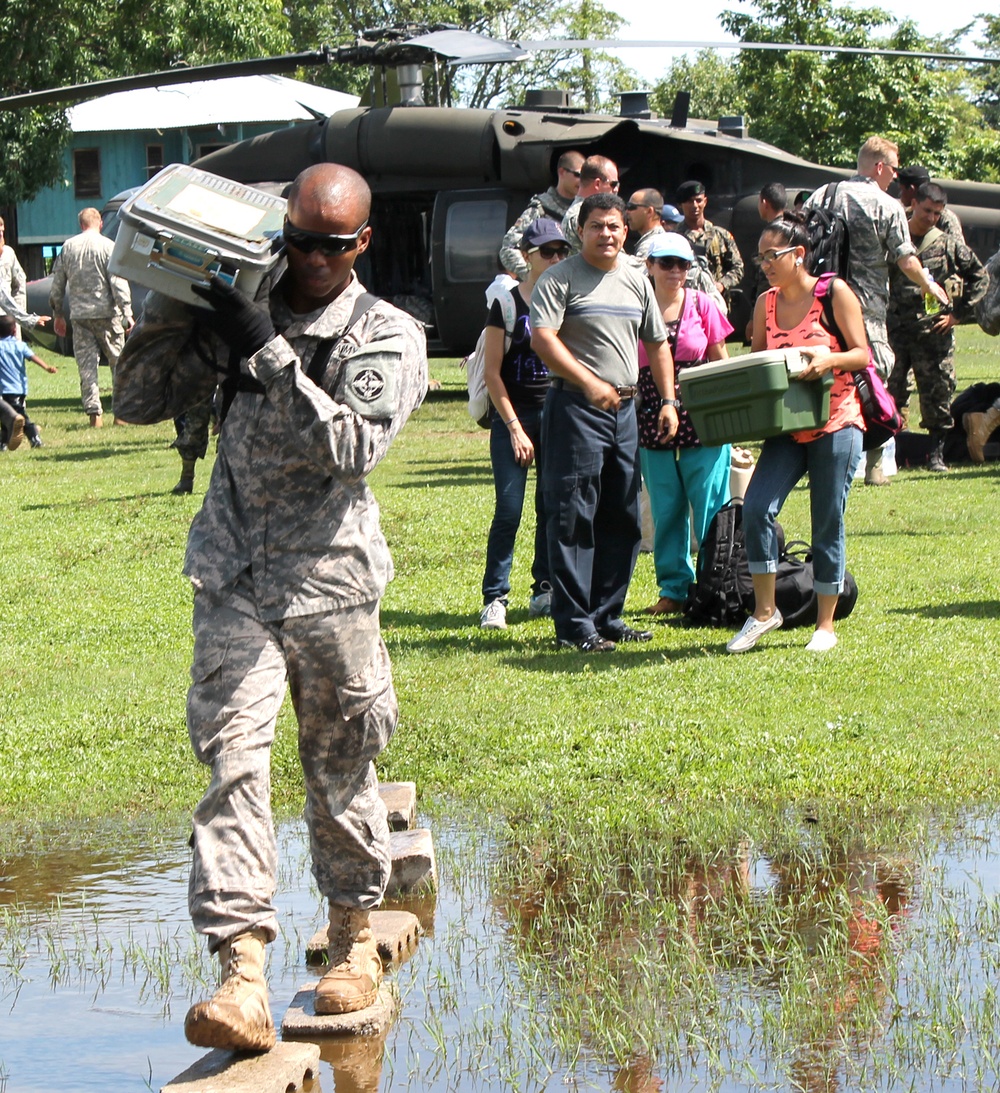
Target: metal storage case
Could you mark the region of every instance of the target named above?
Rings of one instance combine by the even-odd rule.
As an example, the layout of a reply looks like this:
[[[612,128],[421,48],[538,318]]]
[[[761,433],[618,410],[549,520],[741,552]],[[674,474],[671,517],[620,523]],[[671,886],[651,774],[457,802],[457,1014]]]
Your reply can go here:
[[[817,428],[829,420],[832,373],[826,373],[817,380],[801,381],[795,378],[806,366],[796,348],[758,352],[732,359],[679,370],[681,397],[703,444],[712,445],[757,440],[802,429]]]
[[[194,284],[206,284],[213,274],[235,286],[252,298],[278,256],[274,241],[283,228],[286,203],[284,199],[184,164],[173,164],[164,168],[120,207],[121,222],[110,264],[112,272],[186,303],[204,307],[210,306],[190,291]]]

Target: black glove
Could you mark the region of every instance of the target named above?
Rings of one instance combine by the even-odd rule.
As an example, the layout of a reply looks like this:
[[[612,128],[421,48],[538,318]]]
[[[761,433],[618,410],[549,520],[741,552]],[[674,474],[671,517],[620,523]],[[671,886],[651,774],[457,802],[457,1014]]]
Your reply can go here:
[[[194,293],[211,304],[212,310],[197,309],[197,319],[205,325],[245,358],[250,357],[275,337],[276,333],[270,315],[266,309],[255,304],[235,288],[219,278],[213,277],[207,286],[196,284],[191,287]]]

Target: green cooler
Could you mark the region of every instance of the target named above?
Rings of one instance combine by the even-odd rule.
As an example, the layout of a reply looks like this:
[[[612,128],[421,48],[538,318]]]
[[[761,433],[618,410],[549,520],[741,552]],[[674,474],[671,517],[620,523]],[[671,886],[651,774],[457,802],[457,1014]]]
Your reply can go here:
[[[681,397],[702,443],[710,446],[764,439],[780,434],[822,426],[829,418],[832,371],[815,380],[803,381],[795,378],[807,365],[796,347],[752,353],[741,357],[679,370]]]

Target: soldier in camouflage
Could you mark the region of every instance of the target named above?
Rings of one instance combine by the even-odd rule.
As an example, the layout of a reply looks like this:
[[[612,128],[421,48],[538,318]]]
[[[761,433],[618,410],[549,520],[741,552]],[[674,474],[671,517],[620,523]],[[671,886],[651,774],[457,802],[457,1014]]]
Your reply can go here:
[[[562,220],[561,229],[574,254],[579,253],[582,243],[578,227],[579,216],[583,201],[588,197],[598,193],[618,193],[620,183],[617,165],[605,156],[595,155],[587,158],[581,167],[580,184],[577,194]]]
[[[209,435],[214,413],[214,399],[210,398],[187,410],[173,421],[178,435],[172,445],[178,452],[182,460],[181,477],[171,492],[176,495],[184,495],[193,493],[196,464],[199,459],[204,459],[207,453]]]
[[[559,224],[579,191],[581,170],[585,158],[579,151],[569,150],[560,156],[557,165],[557,184],[532,197],[527,207],[504,236],[499,252],[499,257],[504,270],[521,282],[527,278],[529,271],[521,249],[521,236],[531,222],[542,217],[548,217]]]
[[[101,234],[102,216],[96,208],[84,208],[78,215],[81,233],[66,240],[53,265],[50,304],[55,319],[54,328],[57,335],[66,336],[66,323],[63,314],[63,299],[68,286],[70,315],[73,325],[73,346],[79,372],[83,407],[92,427],[102,427],[103,409],[98,388],[98,368],[102,350],[113,374],[124,344],[125,334],[133,324],[130,289],[127,280],[109,273],[109,262],[113,248],[113,242]]]
[[[366,295],[352,267],[370,243],[370,189],[358,173],[328,162],[302,171],[289,192],[285,230],[287,269],[279,267],[261,285],[256,304],[220,281],[201,291],[213,310],[194,309],[151,292],[115,375],[116,405],[129,421],[146,422],[170,419],[210,397],[218,379],[213,366],[231,369],[223,386],[231,396],[208,492],[190,531],[184,569],[194,585],[194,656],[187,722],[195,755],[211,767],[211,783],[195,811],[189,899],[193,922],[222,962],[224,983],[211,1000],[192,1006],[184,1025],[192,1044],[236,1050],[267,1050],[276,1042],[263,972],[265,944],[275,939],[276,846],[269,801],[270,750],[286,684],[290,686],[306,789],[305,813],[317,886],[329,902],[329,970],[316,987],[315,1011],[340,1014],[372,1005],[383,974],[368,916],[381,901],[391,867],[388,825],[373,764],[398,722],[388,654],[379,632],[379,602],[393,569],[367,479],[427,389],[426,343],[420,324],[390,304]]]
[[[898,171],[898,147],[887,139],[876,136],[868,139],[858,152],[858,173],[837,187],[834,210],[845,218],[849,237],[849,259],[845,277],[861,303],[866,332],[876,368],[885,379],[891,373],[894,359],[887,332],[886,319],[889,293],[888,276],[891,264],[925,293],[932,293],[945,305],[948,301],[943,289],[928,281],[911,241],[905,215],[901,205],[887,193]],[[865,481],[867,485],[885,485],[888,481],[881,468],[881,449],[872,449],[867,454]],[[825,185],[815,191],[805,203],[804,212],[822,203],[826,189]]]
[[[744,265],[735,240],[731,233],[707,220],[705,216],[707,197],[704,185],[700,182],[692,180],[681,184],[675,197],[675,203],[683,213],[685,220],[679,231],[688,239],[697,258],[704,260],[715,284],[716,289],[725,301],[727,309],[731,306],[731,293],[741,282],[744,272]]]
[[[956,386],[954,362],[955,325],[974,321],[976,307],[987,291],[988,277],[985,268],[969,247],[937,226],[948,197],[942,187],[928,182],[919,186],[910,211],[909,228],[918,259],[950,297],[950,306],[930,315],[926,313],[922,291],[896,269],[890,272],[890,298],[888,312],[888,332],[896,360],[887,385],[899,408],[905,412],[910,398],[909,374],[912,369],[919,395],[923,428],[930,432],[932,443],[929,464],[931,471],[947,472],[943,454],[947,435],[952,426],[951,402]]]
[[[661,221],[661,211],[664,203],[662,195],[656,189],[641,189],[632,194],[626,205],[626,216],[628,228],[638,238],[631,252],[634,258],[645,261],[658,236],[665,234],[666,230]]]
[[[0,216],[0,286],[9,296],[21,311],[25,313],[27,304],[26,279],[24,271],[20,264],[13,248],[6,244],[4,219]],[[17,338],[21,338],[21,332],[19,324],[14,332]]]
[[[914,165],[899,169],[897,174],[898,198],[908,218],[919,187],[931,180],[928,169],[920,165]],[[947,234],[953,236],[961,243],[965,243],[964,231],[960,219],[952,210],[946,207],[942,211],[936,227]]]

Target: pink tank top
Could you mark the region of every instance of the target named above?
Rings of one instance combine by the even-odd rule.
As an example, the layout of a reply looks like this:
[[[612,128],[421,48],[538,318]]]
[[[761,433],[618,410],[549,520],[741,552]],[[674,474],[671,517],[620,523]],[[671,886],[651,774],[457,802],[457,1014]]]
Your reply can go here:
[[[772,287],[766,294],[765,330],[767,350],[821,344],[829,346],[833,352],[840,349],[835,336],[821,324],[822,300],[814,297],[810,310],[793,330],[779,328],[776,317],[776,301],[778,289]],[[860,402],[851,372],[835,369],[830,398],[830,418],[824,425],[816,429],[800,430],[789,434],[796,442],[807,443],[823,435],[854,425],[864,432],[865,427]]]

